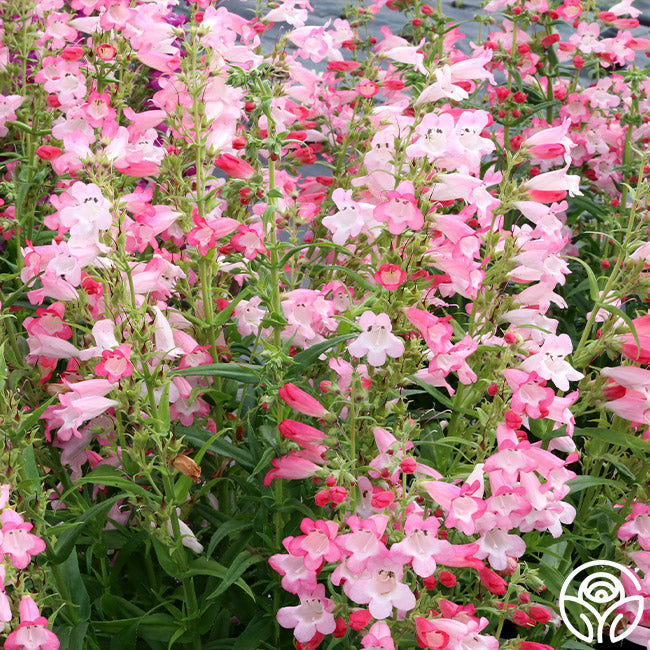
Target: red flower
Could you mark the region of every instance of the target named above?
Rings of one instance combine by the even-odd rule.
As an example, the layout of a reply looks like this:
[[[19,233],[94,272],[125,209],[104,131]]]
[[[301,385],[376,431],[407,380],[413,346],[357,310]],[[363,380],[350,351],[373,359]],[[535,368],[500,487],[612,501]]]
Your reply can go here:
[[[41,159],[49,161],[58,158],[62,154],[62,150],[58,147],[50,145],[43,145],[37,148],[36,153]]]

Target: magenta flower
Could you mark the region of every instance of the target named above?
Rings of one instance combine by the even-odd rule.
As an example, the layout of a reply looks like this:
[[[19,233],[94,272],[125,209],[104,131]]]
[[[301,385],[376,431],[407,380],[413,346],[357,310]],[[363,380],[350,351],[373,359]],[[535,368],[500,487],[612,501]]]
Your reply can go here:
[[[21,516],[11,509],[5,509],[0,516],[0,522],[3,526],[0,530],[0,554],[8,555],[13,566],[17,569],[25,569],[33,556],[44,551],[46,547],[45,542],[39,537],[29,532],[34,526],[30,523],[25,522]]]
[[[37,606],[31,597],[25,595],[21,601],[19,609],[20,613],[20,623],[16,629],[8,635],[4,645],[5,650],[58,650],[61,645],[55,633],[46,628],[48,620],[41,616]]]
[[[367,356],[368,363],[376,367],[382,366],[385,362],[387,355],[393,358],[397,358],[403,355],[405,350],[403,341],[392,334],[392,325],[388,314],[382,313],[377,315],[370,311],[366,311],[359,320],[359,324],[363,330],[359,337],[349,344],[348,349],[351,355],[356,358]]]

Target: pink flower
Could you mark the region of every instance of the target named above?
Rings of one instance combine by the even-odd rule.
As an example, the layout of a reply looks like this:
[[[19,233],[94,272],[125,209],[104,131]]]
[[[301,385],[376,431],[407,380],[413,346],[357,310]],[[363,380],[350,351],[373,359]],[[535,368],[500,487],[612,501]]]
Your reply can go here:
[[[352,531],[337,538],[338,545],[348,557],[347,566],[350,571],[356,574],[362,574],[365,570],[369,560],[387,549],[381,541],[389,518],[384,515],[374,515],[364,520],[353,514],[348,519],[346,523]]]
[[[269,563],[273,569],[283,576],[281,582],[282,588],[291,593],[298,594],[306,592],[313,592],[317,586],[317,576],[316,572],[310,570],[305,567],[303,556],[297,556],[289,554],[275,554],[269,558]],[[294,537],[288,537],[283,540],[283,544],[287,550]]]
[[[13,566],[17,569],[24,569],[30,563],[31,557],[45,550],[46,546],[44,541],[39,537],[29,532],[33,528],[32,524],[24,521],[20,515],[10,509],[5,509],[0,516],[2,527],[0,531],[0,554],[8,555]]]
[[[267,473],[264,480],[264,485],[268,486],[275,478],[286,479],[300,479],[314,476],[320,466],[301,455],[301,452],[295,452],[291,451],[288,455],[270,460],[274,468]]]
[[[384,619],[392,615],[394,607],[402,611],[408,611],[414,608],[416,604],[416,598],[407,585],[402,583],[404,562],[404,557],[385,551],[369,560],[368,565],[369,576],[360,578],[352,583],[347,593],[350,598],[360,604],[367,604],[370,612],[375,619]]]
[[[639,543],[644,550],[650,550],[650,508],[647,504],[637,503],[632,507],[632,512],[627,518],[626,522],[618,529],[618,538],[625,542],[629,541],[632,537],[636,536]]]
[[[319,584],[313,591],[300,594],[300,605],[292,607],[283,607],[277,613],[277,621],[284,628],[294,628],[295,638],[301,643],[307,643],[318,633],[325,635],[334,632],[336,625],[333,614],[334,604],[332,600],[325,598],[325,585]]]
[[[403,355],[405,350],[403,341],[392,334],[392,326],[390,318],[385,312],[377,315],[370,311],[365,311],[358,323],[364,331],[353,342],[348,345],[348,349],[351,355],[356,358],[367,356],[368,363],[376,367],[382,366],[385,362],[387,355],[393,358],[397,358]]]
[[[250,260],[255,259],[259,253],[265,254],[269,252],[264,245],[263,240],[262,224],[257,223],[250,226],[242,225],[238,225],[238,232],[231,237],[230,243],[235,250],[239,252],[243,252],[245,257]]]
[[[251,179],[256,173],[254,168],[250,164],[238,157],[228,153],[224,153],[218,157],[215,161],[216,166],[223,171],[234,178],[245,180]]]
[[[405,310],[407,318],[419,331],[425,340],[430,349],[436,353],[443,353],[447,352],[452,348],[451,341],[453,333],[453,328],[448,322],[451,317],[440,318],[423,310],[413,307]]]
[[[61,645],[55,633],[46,628],[48,620],[40,615],[38,607],[30,596],[24,596],[21,600],[19,609],[20,613],[20,623],[16,629],[8,635],[4,645],[5,650],[58,650]]]
[[[278,426],[281,435],[293,441],[302,446],[318,444],[324,440],[326,434],[318,429],[309,425],[289,419],[284,419]]]
[[[109,382],[116,383],[120,378],[129,377],[134,373],[134,367],[130,361],[131,346],[127,344],[123,344],[113,350],[104,350],[102,353],[102,361],[95,366],[95,373],[101,377],[107,377]]]
[[[279,389],[279,396],[293,409],[305,415],[317,417],[323,417],[328,414],[328,410],[317,400],[301,389],[292,383],[288,383]]]
[[[419,512],[408,515],[404,528],[405,538],[390,548],[408,557],[416,574],[422,577],[429,577],[436,571],[436,555],[442,561],[453,560],[455,553],[448,542],[437,538],[439,523],[437,517],[429,517],[425,520]]]
[[[424,223],[424,218],[417,205],[414,194],[412,183],[408,182],[401,182],[397,190],[389,190],[385,195],[388,201],[381,203],[374,208],[373,213],[373,218],[380,223],[388,222],[388,229],[390,233],[395,235],[400,234],[405,231],[407,227],[412,230],[417,231],[421,229]]]
[[[398,266],[393,264],[383,264],[374,275],[376,281],[382,286],[390,291],[394,291],[405,281],[407,276],[406,272]]]
[[[364,635],[361,640],[363,649],[374,650],[395,650],[395,646],[392,637],[389,626],[384,622],[378,621],[372,625],[367,634]]]
[[[431,621],[422,617],[415,617],[416,629],[416,636],[419,646],[422,648],[441,650],[447,647],[449,642],[449,635],[437,626],[435,621]]]
[[[304,556],[304,563],[306,568],[311,571],[318,571],[324,562],[337,562],[341,557],[341,551],[336,542],[334,541],[338,533],[338,524],[332,521],[318,520],[314,521],[308,518],[303,518],[300,528],[306,534],[295,538],[288,545],[288,552],[295,556]]]

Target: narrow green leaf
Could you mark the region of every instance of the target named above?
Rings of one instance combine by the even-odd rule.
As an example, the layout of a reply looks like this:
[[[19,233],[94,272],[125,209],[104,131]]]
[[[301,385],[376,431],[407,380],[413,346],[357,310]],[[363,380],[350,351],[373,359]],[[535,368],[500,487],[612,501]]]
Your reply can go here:
[[[568,482],[570,494],[586,489],[597,486],[605,485],[614,487],[626,493],[629,489],[628,486],[616,481],[600,477],[585,475],[581,475],[572,479]]]
[[[207,596],[207,600],[212,600],[222,594],[232,585],[238,582],[243,573],[252,565],[261,562],[263,558],[258,555],[252,555],[247,551],[242,551],[235,559],[232,564],[228,569],[227,575],[217,589]],[[247,584],[245,590],[255,601],[255,599]],[[241,581],[244,585],[247,583]]]
[[[236,380],[242,383],[253,384],[259,383],[259,375],[263,370],[263,366],[241,363],[215,363],[177,370],[169,373],[172,376],[218,376]]]
[[[287,376],[297,376],[304,375],[304,371],[320,357],[323,353],[356,336],[356,332],[337,336],[310,347],[296,354],[292,359],[293,363]]]
[[[124,476],[118,469],[108,465],[100,465],[93,470],[88,474],[77,480],[76,485],[93,484],[121,488],[128,494],[139,496],[151,501],[159,502],[159,498],[143,486]]]
[[[635,452],[640,452],[646,454],[650,452],[650,443],[642,438],[612,429],[589,427],[587,428],[575,428],[574,435],[581,435],[602,440],[608,443],[617,445],[628,449]]]

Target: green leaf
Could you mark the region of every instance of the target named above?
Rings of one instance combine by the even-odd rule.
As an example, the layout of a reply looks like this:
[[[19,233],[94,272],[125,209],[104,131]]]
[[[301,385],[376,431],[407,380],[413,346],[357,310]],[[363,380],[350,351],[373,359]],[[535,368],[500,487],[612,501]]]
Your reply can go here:
[[[263,370],[263,366],[243,363],[215,363],[177,370],[169,373],[172,376],[218,376],[236,380],[242,383],[253,384],[259,383],[259,375]]]
[[[55,564],[60,564],[66,560],[72,551],[79,536],[84,530],[88,522],[92,521],[97,525],[103,525],[106,515],[115,502],[128,496],[122,493],[105,500],[92,506],[87,510],[74,522],[74,526],[65,530],[59,535],[55,546],[52,552],[48,555],[48,559]],[[56,535],[57,531],[55,526],[48,531],[49,534]]]
[[[221,593],[234,584],[244,591],[255,602],[255,597],[250,588],[240,577],[245,570],[251,565],[262,560],[261,556],[251,556],[247,551],[243,551],[235,560],[231,567],[226,567],[213,560],[201,557],[196,559],[191,562],[188,569],[176,576],[180,578],[184,578],[202,575],[208,575],[222,579],[223,581],[219,588],[207,598],[213,598]],[[241,555],[245,555],[250,558],[255,559],[241,568],[242,561],[237,562]],[[227,585],[222,590],[223,584]]]
[[[236,445],[224,439],[219,439],[209,443],[208,450],[222,456],[231,458],[239,464],[246,468],[250,468],[254,467],[256,463],[248,450],[242,447]],[[205,443],[207,439],[212,437],[212,433],[199,427],[193,426],[191,427],[177,427],[177,433],[184,436],[186,442],[198,447],[202,447]]]
[[[77,552],[71,552],[64,562],[60,563],[61,571],[72,600],[71,605],[77,610],[71,615],[67,610],[66,604],[66,612],[74,621],[88,621],[90,617],[90,601],[89,596],[79,570]]]
[[[320,357],[324,353],[328,350],[356,336],[356,332],[337,336],[310,347],[296,354],[293,358],[293,363],[287,376],[297,376],[304,375],[304,371]]]
[[[252,555],[247,551],[242,551],[235,559],[229,568],[227,575],[217,589],[207,596],[207,600],[213,599],[224,593],[232,584],[239,584],[239,580],[242,575],[248,568],[254,564],[261,562],[263,558],[258,555]],[[255,599],[253,594],[243,580],[240,582],[247,588],[241,587],[249,594],[254,601]]]
[[[585,269],[587,273],[589,281],[590,293],[591,300],[596,303],[600,301],[600,292],[597,280],[593,271],[589,265],[582,259],[570,256],[565,256],[569,259],[577,262],[581,264]]]
[[[125,477],[118,469],[108,465],[100,465],[93,470],[88,474],[77,481],[75,485],[93,484],[121,488],[128,494],[140,496],[149,501],[159,502],[160,500],[157,496],[141,485],[135,483],[132,479]]]
[[[242,634],[238,636],[232,650],[259,650],[259,639],[270,638],[273,632],[273,622],[266,617],[260,618],[253,618],[249,623]]]
[[[598,428],[576,428],[574,434],[582,435],[588,437],[594,438],[629,449],[635,452],[641,452],[645,454],[650,453],[650,443],[641,438],[612,429]]]
[[[223,523],[215,532],[211,538],[207,548],[207,555],[210,556],[213,554],[214,550],[220,541],[233,533],[242,531],[252,527],[253,523],[249,521],[230,520]]]
[[[589,488],[602,485],[606,485],[614,487],[624,492],[629,490],[628,486],[616,481],[600,477],[585,475],[581,475],[572,479],[568,482],[570,494]]]

